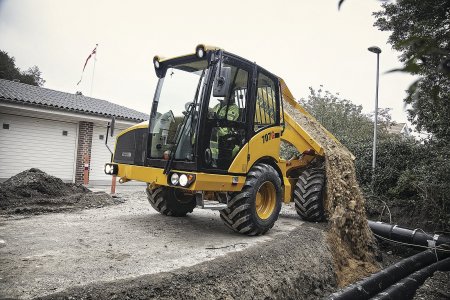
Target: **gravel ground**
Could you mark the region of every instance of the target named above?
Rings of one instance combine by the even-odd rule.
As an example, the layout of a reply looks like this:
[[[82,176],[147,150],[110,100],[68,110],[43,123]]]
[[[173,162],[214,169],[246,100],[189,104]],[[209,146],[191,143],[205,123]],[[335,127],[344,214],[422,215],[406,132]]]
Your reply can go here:
[[[221,223],[218,212],[197,209],[185,218],[176,218],[166,217],[154,211],[146,200],[145,191],[123,193],[122,199],[125,203],[101,208],[33,216],[27,215],[0,215],[0,297],[30,298],[64,290],[70,287],[102,281],[120,280],[143,275],[173,270],[182,267],[191,266],[233,252],[245,249],[257,244],[263,244],[279,236],[285,237],[295,228],[302,225],[293,208],[284,208],[274,228],[266,235],[252,238],[233,233]]]
[[[323,228],[316,228],[308,226],[300,226],[289,233],[288,237],[281,235],[275,236],[272,240],[239,252],[235,252],[197,265],[163,273],[141,276],[133,279],[119,280],[107,283],[98,283],[71,289],[42,298],[45,299],[184,299],[319,299],[330,293],[336,284],[331,254],[328,248],[324,246],[326,240]]]
[[[118,186],[118,205],[103,207],[96,205],[108,187],[92,188],[95,192],[85,191],[94,201],[66,209],[58,203],[58,207],[65,209],[55,214],[55,210],[38,209],[34,212],[54,212],[41,215],[25,214],[3,210],[0,222],[0,299],[11,298],[27,299],[38,297],[49,299],[139,299],[145,298],[166,299],[318,299],[328,295],[336,289],[335,271],[323,224],[305,224],[299,219],[292,205],[283,205],[280,217],[275,226],[266,236],[248,237],[231,232],[222,224],[218,212],[197,209],[185,218],[166,217],[155,212],[147,202],[143,186]],[[438,272],[419,289],[415,299],[449,299],[449,273]],[[384,260],[382,266],[386,267],[404,256],[407,250],[381,246]],[[40,205],[59,202],[62,198],[40,197],[51,201],[41,201]]]

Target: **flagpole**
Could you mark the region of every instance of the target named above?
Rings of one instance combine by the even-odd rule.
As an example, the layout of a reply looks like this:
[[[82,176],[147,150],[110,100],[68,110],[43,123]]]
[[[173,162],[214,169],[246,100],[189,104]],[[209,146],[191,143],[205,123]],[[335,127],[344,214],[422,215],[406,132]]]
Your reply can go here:
[[[97,53],[98,52],[95,52],[94,61],[94,63],[92,75],[91,84],[90,97],[92,97],[93,86],[94,82],[95,68],[96,63],[97,59],[96,57]],[[99,44],[97,44],[96,49],[98,45]]]

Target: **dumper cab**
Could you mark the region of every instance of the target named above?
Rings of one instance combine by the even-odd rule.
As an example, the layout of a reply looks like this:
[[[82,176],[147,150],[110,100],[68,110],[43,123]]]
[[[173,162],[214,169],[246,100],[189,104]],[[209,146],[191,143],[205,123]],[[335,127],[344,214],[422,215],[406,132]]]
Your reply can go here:
[[[167,173],[176,170],[195,172],[199,171],[215,174],[247,174],[247,165],[248,147],[244,147],[255,134],[267,128],[280,126],[280,102],[278,78],[269,72],[244,59],[220,50],[207,51],[199,47],[197,53],[167,60],[155,57],[154,61],[156,73],[159,79],[152,105],[148,126],[138,125],[136,129],[126,131],[118,137],[113,162],[125,164],[161,168]],[[262,110],[258,107],[255,115],[256,89],[261,93]],[[245,158],[237,168],[233,161],[241,151]],[[264,141],[281,136],[278,134],[266,135]]]

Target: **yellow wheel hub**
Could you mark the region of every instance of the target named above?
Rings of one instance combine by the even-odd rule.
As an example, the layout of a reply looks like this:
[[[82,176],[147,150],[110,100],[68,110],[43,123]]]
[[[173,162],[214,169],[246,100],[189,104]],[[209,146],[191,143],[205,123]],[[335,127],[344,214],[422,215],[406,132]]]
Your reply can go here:
[[[264,220],[269,218],[275,210],[276,204],[276,190],[274,184],[266,180],[260,187],[256,194],[256,211],[259,218]]]

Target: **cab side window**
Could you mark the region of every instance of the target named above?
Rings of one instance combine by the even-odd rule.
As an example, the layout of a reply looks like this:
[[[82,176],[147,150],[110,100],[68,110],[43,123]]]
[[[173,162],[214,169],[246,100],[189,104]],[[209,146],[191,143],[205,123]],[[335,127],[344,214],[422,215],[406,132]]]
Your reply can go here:
[[[275,82],[267,76],[259,72],[257,82],[257,91],[255,112],[254,121],[254,132],[258,131],[263,128],[276,124],[277,120],[276,87]]]

